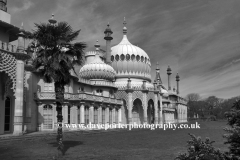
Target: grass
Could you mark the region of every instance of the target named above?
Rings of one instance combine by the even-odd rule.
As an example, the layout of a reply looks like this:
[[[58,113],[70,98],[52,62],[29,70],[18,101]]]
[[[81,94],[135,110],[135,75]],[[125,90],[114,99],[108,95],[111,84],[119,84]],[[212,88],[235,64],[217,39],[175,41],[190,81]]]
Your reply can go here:
[[[221,136],[224,134],[223,127],[225,127],[227,122],[210,121],[212,122],[201,122],[200,127],[202,129],[178,129],[174,131],[169,129],[164,131],[164,130],[159,129],[152,131],[148,129],[134,130],[128,131],[128,130],[116,132],[106,132],[104,133],[87,135],[76,133],[70,135],[66,135],[64,139],[65,151],[65,155],[57,159],[82,159],[86,160],[90,159],[107,160],[130,160],[134,159],[139,160],[149,160],[153,159],[164,160],[173,160],[179,152],[186,152],[186,143],[190,138],[188,133],[192,133],[205,139],[205,137],[210,137],[210,139],[215,141],[214,146],[221,149],[223,151],[227,150],[227,146],[223,144],[224,140]],[[44,139],[7,142],[9,144],[0,144],[0,160],[10,160],[14,159],[23,160],[38,160],[55,159],[57,154],[56,149],[57,144],[56,143],[55,137],[51,137]]]

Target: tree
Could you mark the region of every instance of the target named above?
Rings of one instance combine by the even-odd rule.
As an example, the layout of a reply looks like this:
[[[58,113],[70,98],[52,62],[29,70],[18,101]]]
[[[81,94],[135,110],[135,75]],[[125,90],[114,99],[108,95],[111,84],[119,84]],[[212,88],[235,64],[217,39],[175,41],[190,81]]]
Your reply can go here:
[[[215,110],[219,107],[222,102],[222,99],[218,98],[215,96],[212,96],[208,97],[205,101],[207,104],[207,108],[209,116],[210,115],[215,115],[216,117],[216,114],[214,114],[214,110]]]
[[[199,94],[197,93],[191,93],[187,95],[186,98],[188,102],[191,101],[199,101],[201,98]]]
[[[228,119],[228,125],[230,125],[230,128],[225,128],[224,130],[229,133],[224,135],[224,139],[225,137],[227,140],[225,143],[225,144],[229,144],[229,151],[228,153],[231,159],[240,159],[240,100],[237,100],[232,107],[231,111],[227,112],[226,111],[226,116]]]
[[[72,71],[76,73],[74,69],[74,65],[80,65],[83,63],[84,49],[86,48],[86,44],[81,42],[73,43],[71,42],[79,36],[80,30],[74,31],[70,25],[66,22],[61,22],[57,23],[53,18],[48,21],[51,23],[45,23],[35,24],[36,30],[28,34],[28,38],[33,40],[30,47],[36,51],[34,60],[33,61],[33,67],[42,75],[43,79],[46,83],[50,83],[54,82],[56,99],[57,120],[58,124],[58,133],[57,137],[58,147],[57,149],[63,153],[63,143],[62,122],[63,118],[62,113],[62,105],[64,101],[64,86],[70,82],[71,78],[71,73]]]
[[[187,104],[188,108],[188,117],[195,117],[193,116],[199,113],[197,113],[198,111],[198,107],[197,109],[198,104],[197,106],[199,100],[201,99],[200,95],[197,93],[191,93],[187,95],[186,98],[188,102]]]

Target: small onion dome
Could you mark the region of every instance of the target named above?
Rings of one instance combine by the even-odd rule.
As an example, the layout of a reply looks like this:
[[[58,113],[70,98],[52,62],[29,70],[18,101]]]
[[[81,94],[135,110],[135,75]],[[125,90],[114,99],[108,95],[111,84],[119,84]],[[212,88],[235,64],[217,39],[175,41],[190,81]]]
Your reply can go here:
[[[161,92],[163,95],[163,97],[168,97],[169,93],[168,95],[168,91],[162,88],[161,87]]]
[[[169,75],[173,74],[170,72],[172,71],[169,65],[167,69],[167,74]]]
[[[176,81],[180,81],[180,75],[179,77],[178,72],[176,76]]]
[[[93,61],[87,64],[86,64],[80,69],[79,74],[80,77],[86,79],[103,79],[107,80],[112,81],[115,79],[116,73],[114,69],[109,65],[103,62],[99,56],[98,52],[97,51],[95,57]]]
[[[54,25],[54,24],[58,22],[54,19],[54,14],[52,14],[52,17],[48,20],[49,22],[50,23]]]

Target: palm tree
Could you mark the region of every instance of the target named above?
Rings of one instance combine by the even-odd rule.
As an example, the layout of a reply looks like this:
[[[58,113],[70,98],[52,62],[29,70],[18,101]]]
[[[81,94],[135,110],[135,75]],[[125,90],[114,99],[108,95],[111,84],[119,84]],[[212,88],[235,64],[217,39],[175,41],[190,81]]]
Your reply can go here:
[[[57,117],[58,127],[57,131],[58,133],[57,138],[58,146],[58,150],[63,152],[63,143],[62,122],[63,118],[62,113],[62,105],[64,101],[64,86],[70,82],[71,78],[71,72],[76,73],[74,69],[75,64],[81,65],[83,62],[84,49],[86,48],[86,44],[81,42],[75,43],[70,43],[76,39],[79,34],[80,30],[74,31],[70,25],[66,22],[61,22],[57,23],[53,18],[48,21],[51,23],[45,23],[35,24],[36,29],[32,33],[28,33],[28,38],[32,40],[30,47],[37,52],[33,61],[33,68],[37,71],[42,75],[43,79],[46,83],[50,83],[54,82],[56,99],[56,103]]]

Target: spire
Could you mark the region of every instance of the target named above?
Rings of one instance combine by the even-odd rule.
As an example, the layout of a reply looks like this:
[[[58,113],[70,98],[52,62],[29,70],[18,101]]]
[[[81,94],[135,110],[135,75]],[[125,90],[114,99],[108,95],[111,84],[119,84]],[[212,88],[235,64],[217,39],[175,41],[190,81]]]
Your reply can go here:
[[[127,34],[127,30],[126,25],[127,24],[126,21],[125,16],[124,19],[123,26],[124,24],[123,30],[123,34],[126,35]]]
[[[54,14],[52,14],[52,17],[48,20],[50,24],[54,25],[54,24],[58,22],[54,19]]]
[[[106,62],[107,64],[111,64],[111,40],[113,39],[111,35],[112,35],[113,32],[111,31],[109,23],[108,24],[106,30],[104,31],[105,37],[104,38],[106,41]]]
[[[160,71],[159,64],[157,61],[156,74],[155,80],[158,84],[159,85],[163,84],[162,83],[161,76],[160,75]]]
[[[170,71],[172,71],[169,65],[167,69],[168,81],[168,90],[171,90],[171,76],[172,72]]]

